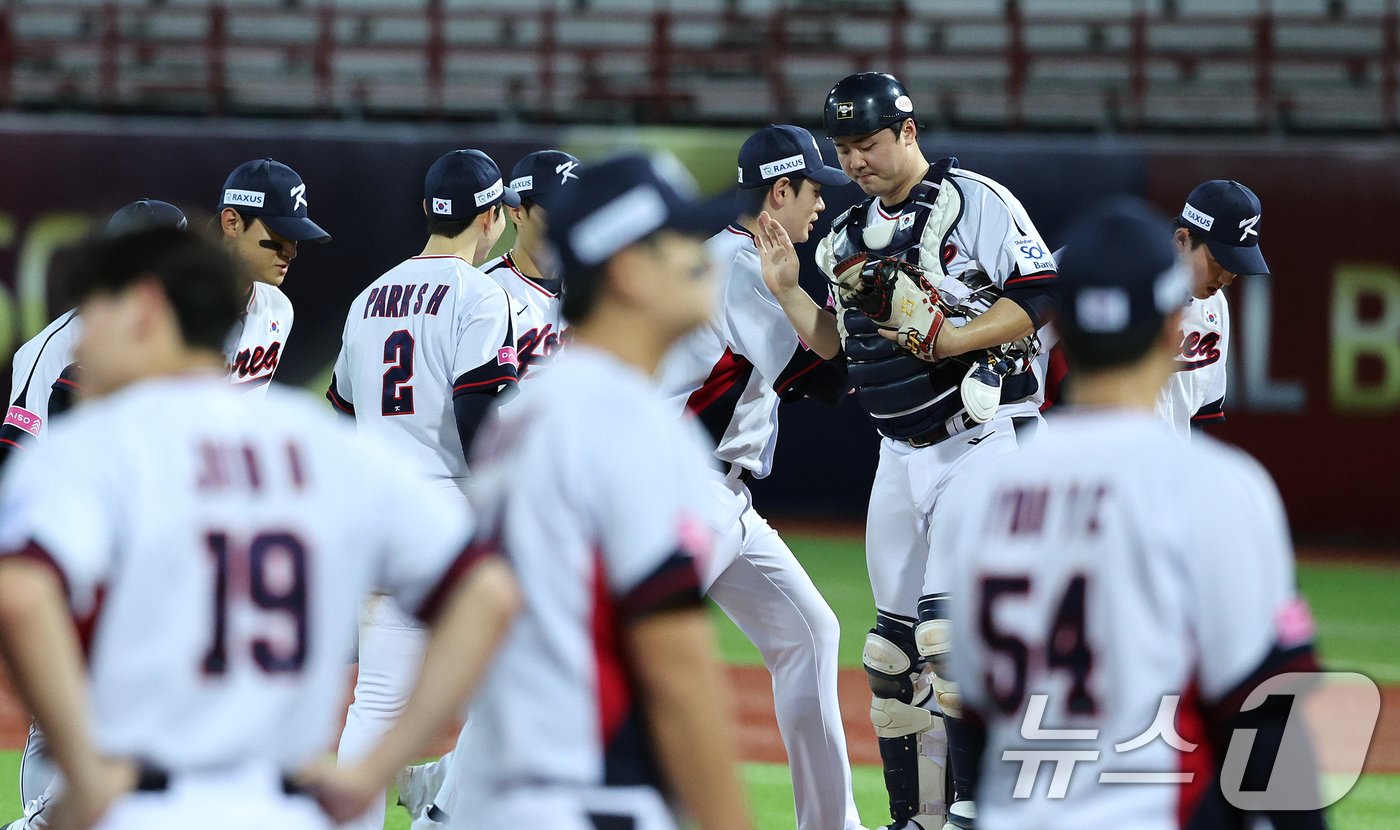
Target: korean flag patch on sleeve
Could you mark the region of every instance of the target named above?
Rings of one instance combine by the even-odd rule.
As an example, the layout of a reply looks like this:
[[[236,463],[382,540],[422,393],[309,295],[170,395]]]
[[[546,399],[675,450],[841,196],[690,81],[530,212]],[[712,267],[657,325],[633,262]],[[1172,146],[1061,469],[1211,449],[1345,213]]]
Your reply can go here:
[[[1057,266],[1052,254],[1044,243],[1033,237],[1025,236],[1012,239],[1008,244],[1013,262],[1022,277],[1056,271]]]

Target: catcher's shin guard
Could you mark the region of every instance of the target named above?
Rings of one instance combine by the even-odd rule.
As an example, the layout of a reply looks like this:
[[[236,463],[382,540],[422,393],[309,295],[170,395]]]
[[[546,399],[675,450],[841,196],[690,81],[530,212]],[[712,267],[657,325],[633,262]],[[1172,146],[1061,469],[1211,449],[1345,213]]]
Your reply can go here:
[[[934,805],[942,812],[942,773],[920,759],[920,739],[923,734],[942,727],[941,719],[920,705],[929,697],[930,688],[916,682],[921,670],[910,623],[879,613],[876,625],[867,636],[863,652],[863,661],[872,693],[871,718],[877,735],[892,818],[897,822],[926,812],[925,805]]]
[[[949,598],[946,592],[922,597],[919,604],[920,621],[915,630],[915,640],[919,655],[928,662],[934,673],[932,684],[936,698],[943,713],[948,742],[951,789],[948,800],[949,805],[974,799],[980,750],[976,745],[977,733],[963,722],[963,712],[957,684],[947,677],[946,658],[952,642]]]

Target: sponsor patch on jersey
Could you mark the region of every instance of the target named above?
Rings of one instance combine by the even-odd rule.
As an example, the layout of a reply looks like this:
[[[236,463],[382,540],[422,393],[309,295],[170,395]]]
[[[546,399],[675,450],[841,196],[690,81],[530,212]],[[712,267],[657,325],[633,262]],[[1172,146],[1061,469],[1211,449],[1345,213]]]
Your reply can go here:
[[[1051,254],[1040,240],[1032,237],[1022,237],[1014,239],[1009,243],[1014,263],[1018,267],[1021,277],[1056,270],[1056,264]]]
[[[507,365],[511,366],[519,370],[520,364],[518,357],[517,350],[514,346],[509,346],[498,349],[497,363],[502,366]]]
[[[796,155],[760,165],[760,171],[762,178],[766,180],[791,172],[805,169],[805,162],[803,154]]]
[[[1182,214],[1183,218],[1207,231],[1211,229],[1214,221],[1214,217],[1201,211],[1186,203],[1183,209]]]
[[[14,426],[37,438],[42,428],[43,419],[35,413],[16,405],[11,405],[8,410],[4,424]]]
[[[432,209],[435,214],[451,216],[452,212],[452,200],[448,199],[435,197],[433,200]]]
[[[1315,623],[1309,607],[1303,598],[1296,597],[1280,608],[1275,615],[1275,624],[1278,635],[1279,645],[1288,648],[1311,642],[1315,635]]]
[[[237,205],[260,208],[264,207],[265,192],[236,189],[225,189],[222,202],[226,205]]]

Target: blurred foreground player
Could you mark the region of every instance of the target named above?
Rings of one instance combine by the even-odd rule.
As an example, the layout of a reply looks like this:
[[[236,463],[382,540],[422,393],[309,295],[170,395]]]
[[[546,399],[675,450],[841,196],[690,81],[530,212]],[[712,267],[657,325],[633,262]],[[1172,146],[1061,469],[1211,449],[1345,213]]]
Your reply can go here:
[[[584,169],[576,189],[551,209],[549,231],[568,285],[563,310],[575,336],[568,350],[484,430],[474,450],[471,498],[480,518],[480,541],[504,552],[518,576],[527,607],[515,623],[459,742],[434,817],[449,828],[668,829],[678,827],[677,813],[689,814],[705,830],[738,830],[749,826],[737,774],[737,759],[725,689],[699,587],[709,540],[697,512],[703,503],[705,454],[700,436],[668,411],[650,379],[665,352],[677,339],[709,318],[716,288],[703,240],[733,218],[733,206],[692,202],[690,179],[674,160],[627,156]]]
[[[75,346],[81,334],[82,323],[75,308],[61,315],[18,349],[13,358],[11,401],[4,423],[0,428],[0,464],[4,463],[13,451],[44,435],[52,418],[68,410],[73,404],[78,385]],[[155,228],[185,229],[187,218],[176,206],[159,200],[141,199],[115,211],[103,232],[108,237]]]
[[[72,277],[85,324],[78,350],[90,401],[8,471],[0,504],[0,646],[21,698],[34,713],[67,783],[53,824],[78,828],[327,828],[331,820],[296,787],[310,787],[335,820],[362,810],[384,784],[460,707],[514,608],[514,584],[500,560],[465,546],[471,530],[466,516],[382,450],[363,443],[342,423],[299,392],[272,391],[265,397],[240,395],[224,376],[223,342],[242,309],[243,286],[235,264],[215,247],[184,232],[156,229],[94,244],[77,253]],[[395,729],[353,769],[313,766],[334,734],[342,691],[344,650],[362,597],[373,585],[391,593],[436,628],[416,691]]]
[[[1166,223],[1135,200],[1114,202],[1094,212],[1071,231],[1060,267],[1062,310],[1059,327],[1074,376],[1071,404],[1052,430],[1005,467],[981,469],[940,502],[933,525],[934,544],[948,552],[955,593],[952,662],[972,724],[981,723],[985,742],[977,801],[982,830],[1107,827],[1146,830],[1253,827],[1253,818],[1227,803],[1220,782],[1232,736],[1254,735],[1248,761],[1234,785],[1242,792],[1274,791],[1281,775],[1294,796],[1318,786],[1305,741],[1282,740],[1293,701],[1283,694],[1241,712],[1249,693],[1277,674],[1315,670],[1312,618],[1295,588],[1290,535],[1276,490],[1264,469],[1247,455],[1207,439],[1186,446],[1153,413],[1158,394],[1172,375],[1189,276],[1166,232]],[[1022,790],[1025,753],[1068,754],[1053,774],[1069,778],[1059,796],[1047,770]],[[1273,830],[1314,830],[1324,825],[1320,811],[1267,811]],[[1214,487],[1183,492],[1179,481],[1209,479]]]

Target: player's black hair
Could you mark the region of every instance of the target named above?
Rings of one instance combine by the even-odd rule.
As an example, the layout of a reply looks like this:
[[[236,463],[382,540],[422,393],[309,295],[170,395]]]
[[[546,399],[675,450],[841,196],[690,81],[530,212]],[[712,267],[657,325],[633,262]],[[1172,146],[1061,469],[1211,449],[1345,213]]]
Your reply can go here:
[[[1190,225],[1179,216],[1173,220],[1174,227],[1187,230],[1189,236],[1190,250],[1194,251],[1206,243],[1206,239],[1202,236]]]
[[[427,214],[427,231],[430,236],[440,236],[450,239],[454,239],[462,234],[482,213],[478,213],[469,218],[462,219],[442,218]],[[498,219],[503,209],[501,203],[497,202],[489,209],[493,211],[493,222]]]
[[[223,352],[228,335],[243,311],[248,289],[239,264],[219,246],[189,231],[161,228],[132,233],[109,239],[94,239],[79,247],[71,259],[66,279],[72,296],[80,302],[94,296],[118,294],[146,278],[159,282],[175,315],[184,341],[190,346]]]
[[[741,215],[755,217],[766,209],[766,201],[774,185],[770,184],[763,187],[739,190],[737,194]],[[788,177],[792,184],[794,194],[800,194],[808,179],[804,176],[793,176]]]
[[[577,324],[586,320],[592,313],[601,295],[603,285],[607,278],[608,260],[598,265],[580,268],[564,275],[561,290],[561,314],[569,324]],[[649,246],[656,244],[660,230],[642,237],[631,245]]]

